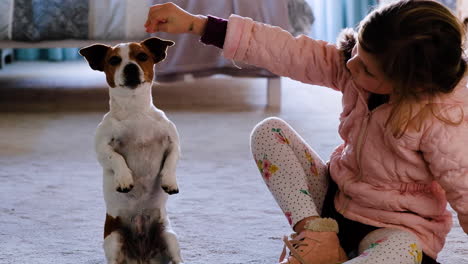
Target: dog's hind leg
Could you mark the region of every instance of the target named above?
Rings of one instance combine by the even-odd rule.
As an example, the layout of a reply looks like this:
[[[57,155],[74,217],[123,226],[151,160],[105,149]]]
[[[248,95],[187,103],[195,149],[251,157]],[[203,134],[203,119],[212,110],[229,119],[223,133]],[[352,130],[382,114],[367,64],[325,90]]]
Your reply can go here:
[[[183,262],[181,255],[179,244],[175,233],[170,229],[166,229],[162,234],[163,239],[166,241],[167,247],[167,253],[172,262],[170,263],[175,264],[182,264]]]
[[[116,230],[109,235],[105,238],[103,246],[104,248],[105,254],[107,261],[108,264],[126,264],[126,258],[122,250],[122,245],[123,245],[121,236]]]
[[[120,217],[113,217],[107,213],[104,228],[104,241],[103,246],[108,264],[126,264],[126,258],[122,249],[123,243],[123,238],[118,230],[120,229],[122,225]]]

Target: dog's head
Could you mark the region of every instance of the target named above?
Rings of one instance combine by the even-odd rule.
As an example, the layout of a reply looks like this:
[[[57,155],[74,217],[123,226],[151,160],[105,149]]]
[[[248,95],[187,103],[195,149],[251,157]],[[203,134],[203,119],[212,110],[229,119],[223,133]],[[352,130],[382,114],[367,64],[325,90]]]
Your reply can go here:
[[[168,47],[174,45],[174,42],[153,37],[140,42],[127,43],[119,44],[113,47],[101,44],[96,44],[80,49],[79,53],[84,56],[93,70],[102,71],[106,74],[106,78],[107,82],[111,88],[120,87],[134,89],[144,82],[151,83],[154,77],[153,65],[165,59],[166,53]]]

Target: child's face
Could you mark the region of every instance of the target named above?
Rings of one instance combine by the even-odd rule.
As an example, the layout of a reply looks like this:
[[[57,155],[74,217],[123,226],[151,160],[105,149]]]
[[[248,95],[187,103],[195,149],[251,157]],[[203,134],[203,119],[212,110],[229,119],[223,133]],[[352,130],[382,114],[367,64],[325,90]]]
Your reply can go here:
[[[375,57],[371,54],[365,51],[360,47],[359,42],[357,42],[352,51],[351,59],[349,59],[346,65],[350,72],[356,84],[361,88],[369,92],[379,94],[388,94],[392,93],[392,88],[390,83],[382,71]]]

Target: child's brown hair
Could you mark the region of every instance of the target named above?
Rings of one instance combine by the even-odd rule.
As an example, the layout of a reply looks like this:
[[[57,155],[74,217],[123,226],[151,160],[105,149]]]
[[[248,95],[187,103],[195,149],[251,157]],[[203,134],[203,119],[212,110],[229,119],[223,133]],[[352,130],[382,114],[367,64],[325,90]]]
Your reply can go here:
[[[393,84],[392,103],[394,107],[388,121],[395,136],[401,136],[407,129],[412,117],[413,105],[424,97],[430,99],[439,94],[452,92],[456,85],[464,75],[467,67],[467,61],[463,49],[465,31],[462,23],[443,5],[431,0],[404,0],[380,7],[373,11],[360,23],[356,37],[363,49],[376,57],[384,74]],[[345,33],[338,45],[346,54],[351,33]],[[463,119],[455,121],[442,117],[431,107],[430,112],[443,121],[453,124],[460,123]],[[347,37],[349,41],[344,41]]]

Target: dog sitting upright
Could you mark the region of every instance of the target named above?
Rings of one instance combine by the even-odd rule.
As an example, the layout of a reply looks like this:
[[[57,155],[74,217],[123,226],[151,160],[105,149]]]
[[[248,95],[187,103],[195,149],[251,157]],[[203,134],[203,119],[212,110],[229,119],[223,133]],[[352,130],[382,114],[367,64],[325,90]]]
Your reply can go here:
[[[119,44],[113,47],[97,44],[82,48],[79,53],[85,57],[92,69],[104,72],[109,86],[110,102],[110,110],[103,118],[96,131],[95,144],[98,159],[103,169],[103,189],[107,212],[104,230],[104,249],[108,263],[116,264],[131,263],[145,264],[162,263],[182,263],[179,246],[176,235],[172,230],[166,211],[167,194],[179,193],[176,178],[176,166],[180,153],[178,133],[174,124],[158,109],[153,104],[151,91],[154,74],[154,65],[165,58],[168,46],[172,46],[174,42],[155,38],[150,38],[138,43]]]

